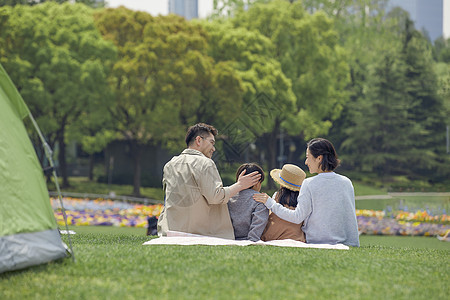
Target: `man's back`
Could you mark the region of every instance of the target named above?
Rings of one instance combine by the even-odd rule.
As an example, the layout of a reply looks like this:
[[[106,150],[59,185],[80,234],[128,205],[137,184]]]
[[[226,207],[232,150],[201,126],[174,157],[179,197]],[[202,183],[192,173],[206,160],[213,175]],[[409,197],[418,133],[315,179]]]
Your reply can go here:
[[[165,165],[164,170],[163,184],[165,191],[165,206],[158,222],[158,233],[161,235],[166,235],[168,230],[186,232],[203,235],[234,239],[234,234],[226,203],[229,201],[229,188],[224,188],[216,167],[213,161],[205,156],[199,151],[192,149],[186,149],[180,155],[175,157]]]

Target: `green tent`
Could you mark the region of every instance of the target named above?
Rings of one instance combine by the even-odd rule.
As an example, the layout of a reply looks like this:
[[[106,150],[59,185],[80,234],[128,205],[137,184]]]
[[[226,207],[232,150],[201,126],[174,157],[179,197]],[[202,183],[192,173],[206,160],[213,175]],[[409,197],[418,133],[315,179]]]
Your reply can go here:
[[[66,256],[66,248],[62,241],[51,206],[41,166],[23,123],[23,119],[30,114],[28,108],[4,69],[0,63],[0,213],[0,273],[23,268],[52,261]]]

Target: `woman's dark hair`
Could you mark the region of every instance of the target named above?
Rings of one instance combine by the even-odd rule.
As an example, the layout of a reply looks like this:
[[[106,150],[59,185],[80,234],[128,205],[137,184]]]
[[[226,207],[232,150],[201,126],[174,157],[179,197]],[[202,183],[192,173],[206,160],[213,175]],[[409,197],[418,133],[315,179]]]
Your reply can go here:
[[[324,171],[332,171],[338,167],[340,163],[335,149],[332,143],[326,139],[320,138],[316,138],[309,141],[307,145],[310,154],[316,158],[321,155],[323,155],[323,158],[321,162],[321,169]]]
[[[238,169],[236,173],[236,181],[238,180],[240,173],[244,170],[246,170],[245,175],[247,175],[251,173],[256,171],[260,174],[261,174],[260,182],[263,182],[265,177],[263,169],[257,164],[255,163],[244,163],[246,164],[242,164]]]
[[[185,141],[188,147],[197,136],[202,136],[206,134],[207,136],[210,132],[215,137],[218,133],[217,129],[211,125],[210,125],[203,123],[199,123],[189,127],[189,128],[186,134]]]
[[[299,191],[293,191],[288,189],[284,187],[281,187],[277,192],[276,196],[275,197],[275,201],[279,203],[284,206],[296,207],[297,205],[297,200],[299,193]]]

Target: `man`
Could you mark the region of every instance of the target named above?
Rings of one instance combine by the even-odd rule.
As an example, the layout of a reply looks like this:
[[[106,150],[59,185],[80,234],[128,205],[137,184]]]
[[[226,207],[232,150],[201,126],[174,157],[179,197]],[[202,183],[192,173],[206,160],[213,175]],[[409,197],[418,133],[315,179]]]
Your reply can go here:
[[[228,200],[240,191],[248,188],[258,183],[261,175],[256,172],[245,175],[245,171],[241,173],[236,183],[228,187],[223,187],[222,181],[215,164],[211,158],[215,149],[215,137],[218,132],[213,126],[203,123],[199,123],[189,128],[186,135],[187,148],[178,156],[173,157],[164,167],[163,186],[165,193],[165,205],[158,221],[158,234],[163,236],[167,235],[167,231],[177,231],[229,239],[234,239],[234,233],[227,205]]]

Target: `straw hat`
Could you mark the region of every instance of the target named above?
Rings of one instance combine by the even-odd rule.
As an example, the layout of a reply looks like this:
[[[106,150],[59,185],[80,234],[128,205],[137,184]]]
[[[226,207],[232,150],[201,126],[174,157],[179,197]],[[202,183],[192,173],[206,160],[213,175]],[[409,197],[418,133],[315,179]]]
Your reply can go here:
[[[295,165],[291,164],[285,164],[282,169],[275,169],[271,170],[270,174],[273,180],[279,184],[283,187],[287,188],[294,191],[299,191],[302,183],[306,176],[305,172],[299,167]]]

